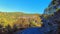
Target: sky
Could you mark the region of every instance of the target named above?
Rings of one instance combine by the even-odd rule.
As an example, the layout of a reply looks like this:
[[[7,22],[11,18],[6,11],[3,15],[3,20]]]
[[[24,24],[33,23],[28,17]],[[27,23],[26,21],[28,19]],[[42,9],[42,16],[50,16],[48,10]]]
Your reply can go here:
[[[51,2],[51,0],[0,0],[0,12],[18,12],[31,13],[36,13],[43,14],[45,7],[46,9]]]

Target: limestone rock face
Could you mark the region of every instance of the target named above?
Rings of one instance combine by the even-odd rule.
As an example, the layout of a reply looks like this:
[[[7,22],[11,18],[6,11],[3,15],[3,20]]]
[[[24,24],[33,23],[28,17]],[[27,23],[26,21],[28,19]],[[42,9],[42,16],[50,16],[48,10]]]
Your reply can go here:
[[[57,27],[58,28],[58,32],[59,32],[60,32],[60,0],[53,0],[49,6],[48,7],[47,9],[46,7],[44,14],[47,15],[52,15],[50,16],[49,17],[48,19],[49,21],[53,26],[54,27]],[[55,30],[57,30],[56,28]],[[53,28],[53,29],[54,29],[55,28]],[[58,33],[59,34],[60,34],[60,33]]]

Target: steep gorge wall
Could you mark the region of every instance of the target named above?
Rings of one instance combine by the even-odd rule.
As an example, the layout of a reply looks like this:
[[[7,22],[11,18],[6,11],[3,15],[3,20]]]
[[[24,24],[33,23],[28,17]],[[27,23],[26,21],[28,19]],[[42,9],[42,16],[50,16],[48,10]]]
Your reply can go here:
[[[49,24],[50,22],[51,27],[55,27],[53,29],[54,31],[54,29],[58,31],[56,31],[57,33],[55,34],[60,34],[59,31],[60,33],[60,0],[53,0],[49,6],[47,6],[49,7],[45,9],[44,14],[45,15],[48,15],[47,21],[48,21]],[[45,16],[45,17],[46,17],[47,16]]]

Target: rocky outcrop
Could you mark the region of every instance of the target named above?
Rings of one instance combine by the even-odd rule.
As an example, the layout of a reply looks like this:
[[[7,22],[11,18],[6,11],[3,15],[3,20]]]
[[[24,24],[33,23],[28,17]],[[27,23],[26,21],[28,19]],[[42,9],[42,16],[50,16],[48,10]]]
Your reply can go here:
[[[57,27],[59,29],[57,30],[56,28],[55,31],[56,29],[58,34],[60,34],[59,31],[60,33],[60,28],[59,30],[60,25],[59,22],[60,24],[60,0],[53,0],[50,5],[49,5],[47,9],[46,8],[44,14],[49,16],[49,19],[48,17],[49,22],[53,25],[53,27]],[[48,15],[52,15],[50,16]],[[53,29],[54,29],[54,28],[53,28]]]
[[[52,0],[52,1],[49,6],[45,9],[44,14],[46,14],[50,15],[57,11],[59,8],[60,10],[60,0]]]

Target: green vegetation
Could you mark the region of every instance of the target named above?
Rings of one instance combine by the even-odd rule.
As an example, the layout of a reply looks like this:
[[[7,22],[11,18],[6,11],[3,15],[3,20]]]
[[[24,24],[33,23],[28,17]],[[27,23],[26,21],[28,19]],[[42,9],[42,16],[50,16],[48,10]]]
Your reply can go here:
[[[17,25],[19,24],[19,28],[20,27],[24,26],[22,27],[26,27],[30,25],[30,22],[33,26],[34,24],[36,28],[36,26],[39,27],[40,26],[41,28],[41,23],[40,19],[41,21],[40,14],[28,14],[17,12],[0,12],[0,23],[3,27],[4,28],[9,25],[10,25],[10,26],[12,29],[14,25]],[[29,22],[29,20],[30,20],[30,21]],[[35,23],[35,21],[36,21],[36,22]],[[38,26],[38,24],[39,24],[39,25]],[[21,25],[22,25],[22,26],[21,26]],[[17,26],[17,27],[18,27],[18,26]]]

